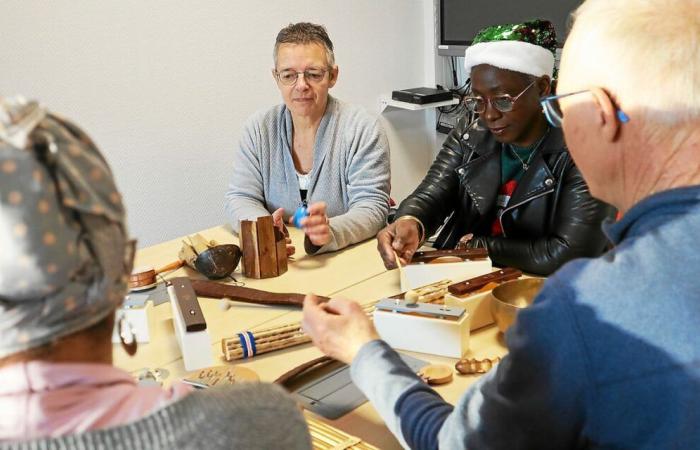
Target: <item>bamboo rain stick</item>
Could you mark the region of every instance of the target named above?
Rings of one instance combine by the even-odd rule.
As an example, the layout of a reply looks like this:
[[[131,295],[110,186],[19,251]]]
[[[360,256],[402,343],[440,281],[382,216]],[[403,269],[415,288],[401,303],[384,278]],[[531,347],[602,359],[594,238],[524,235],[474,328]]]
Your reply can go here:
[[[287,331],[275,334],[266,335],[261,337],[254,334],[253,335],[256,343],[261,342],[267,342],[281,339],[285,337],[289,337],[295,335],[306,334],[298,328]],[[230,343],[236,345],[241,345],[240,339],[236,338],[227,339],[227,346],[229,342]]]
[[[296,336],[290,338],[274,342],[265,343],[261,345],[256,345],[256,352],[261,353],[271,348],[274,349],[282,348],[286,348],[285,346],[290,343],[302,343],[309,342],[311,339],[307,336]],[[243,353],[243,348],[241,347],[230,349],[226,349],[231,353],[236,353],[238,352]]]
[[[290,341],[294,339],[298,339],[309,338],[304,334],[298,334],[294,335],[290,335],[279,338],[279,339],[260,342],[256,341],[255,345],[257,349],[261,350],[267,348],[271,345],[278,345],[282,343]],[[240,345],[227,345],[227,351],[232,352],[242,350],[244,347]]]
[[[264,347],[260,347],[256,346],[256,355],[278,350],[305,343],[311,342],[311,338],[305,336],[300,338],[291,339],[281,342],[276,345],[268,345]],[[227,360],[238,359],[242,359],[243,355],[243,349],[239,349],[229,352],[228,350],[225,355]]]
[[[276,328],[263,331],[257,331],[251,330],[254,336],[259,337],[263,337],[269,335],[277,334],[283,332],[297,330],[301,328],[301,323],[295,323]]]
[[[301,322],[297,322],[295,323],[287,324],[276,327],[272,327],[259,330],[250,330],[253,334],[257,341],[259,337],[263,337],[263,333],[272,332],[279,332],[283,330],[290,329],[301,329]],[[367,311],[373,309],[377,302],[373,301],[366,304],[361,305],[362,309],[368,312],[372,311]],[[228,338],[231,339],[236,339],[234,338]]]
[[[301,322],[294,322],[296,323],[291,323],[280,325],[275,327],[271,327],[257,330],[247,330],[251,332],[252,332],[257,335],[257,334],[264,333],[271,331],[288,328],[295,327],[300,328],[301,326]]]
[[[255,348],[265,348],[266,345],[271,344],[277,344],[284,341],[291,339],[297,338],[306,337],[306,333],[297,333],[293,334],[286,334],[278,337],[274,339],[259,340],[255,339]],[[234,351],[242,349],[245,347],[238,342],[231,345],[227,344],[226,348],[230,351]]]
[[[304,331],[299,327],[291,327],[276,333],[268,333],[261,336],[255,333],[252,334],[256,341],[274,339],[282,336],[294,334],[303,333]],[[239,335],[229,338],[224,339],[227,341],[236,342],[240,342]]]

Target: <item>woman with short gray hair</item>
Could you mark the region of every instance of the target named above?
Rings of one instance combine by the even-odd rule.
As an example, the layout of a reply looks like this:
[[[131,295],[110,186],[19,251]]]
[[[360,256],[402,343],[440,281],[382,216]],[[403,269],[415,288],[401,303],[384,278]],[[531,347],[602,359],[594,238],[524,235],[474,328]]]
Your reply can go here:
[[[305,231],[304,248],[309,255],[337,250],[357,242],[374,237],[385,224],[389,207],[389,150],[387,140],[378,122],[360,108],[341,102],[328,94],[337,81],[339,70],[335,62],[333,45],[324,27],[309,23],[295,23],[279,31],[274,48],[274,67],[272,73],[285,103],[253,115],[245,125],[238,149],[234,154],[233,177],[226,194],[226,210],[235,232],[239,231],[240,221],[272,214],[277,226],[281,228],[284,221],[288,221],[298,208],[305,207],[308,215],[296,223]],[[288,247],[288,253],[293,253],[294,247]]]

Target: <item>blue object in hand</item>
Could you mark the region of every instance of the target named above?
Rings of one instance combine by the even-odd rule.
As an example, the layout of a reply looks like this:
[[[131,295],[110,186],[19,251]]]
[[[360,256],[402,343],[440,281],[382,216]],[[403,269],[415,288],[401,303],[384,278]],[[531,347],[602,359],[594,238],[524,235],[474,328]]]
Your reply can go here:
[[[292,220],[295,227],[300,228],[302,227],[301,222],[302,219],[309,216],[308,209],[304,206],[300,206],[295,212]]]

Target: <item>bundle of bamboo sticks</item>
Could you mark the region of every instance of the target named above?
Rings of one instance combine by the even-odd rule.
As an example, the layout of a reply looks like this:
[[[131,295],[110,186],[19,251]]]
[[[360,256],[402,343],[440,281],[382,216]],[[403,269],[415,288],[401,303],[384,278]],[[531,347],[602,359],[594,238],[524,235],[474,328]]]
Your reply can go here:
[[[312,445],[314,450],[379,450],[378,448],[371,445],[354,436],[348,434],[325,423],[312,417],[307,414],[306,419],[312,439]]]
[[[237,333],[235,337],[222,339],[222,351],[226,360],[230,361],[249,358],[258,355],[310,342],[311,338],[303,331],[301,322],[295,322],[274,327],[266,328],[254,331],[244,331]],[[378,302],[372,302],[361,306],[366,314],[370,315],[374,309],[374,305]]]

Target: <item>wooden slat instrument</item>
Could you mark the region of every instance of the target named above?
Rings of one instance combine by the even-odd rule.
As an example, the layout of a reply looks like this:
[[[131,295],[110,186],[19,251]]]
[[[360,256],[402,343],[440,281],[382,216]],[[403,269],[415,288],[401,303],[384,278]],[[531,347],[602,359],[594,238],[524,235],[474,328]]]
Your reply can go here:
[[[452,294],[458,296],[463,296],[482,288],[490,283],[500,283],[518,278],[523,275],[522,271],[512,268],[506,268],[464,281],[452,284],[453,285],[448,286],[448,291]]]
[[[419,263],[426,263],[438,258],[445,257],[457,257],[466,260],[482,259],[488,257],[488,250],[485,248],[475,248],[471,249],[455,249],[426,251],[419,251],[413,254],[410,264]]]
[[[191,280],[191,284],[198,296],[212,298],[229,298],[233,300],[248,303],[282,306],[293,306],[302,307],[305,295],[298,293],[275,293],[246,287],[236,286],[218,282],[205,280]],[[319,296],[322,300],[327,301],[328,297]]]

